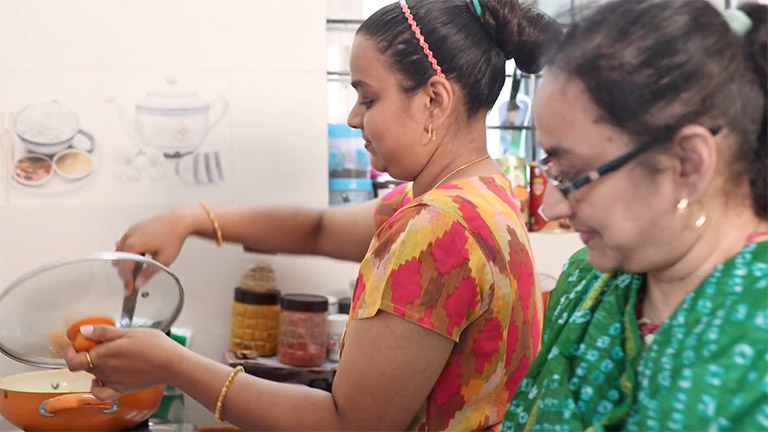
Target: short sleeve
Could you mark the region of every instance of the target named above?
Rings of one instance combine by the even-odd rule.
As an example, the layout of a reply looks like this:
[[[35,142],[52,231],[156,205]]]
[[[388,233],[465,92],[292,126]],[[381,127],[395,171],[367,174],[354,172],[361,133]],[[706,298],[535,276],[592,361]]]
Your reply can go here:
[[[487,296],[493,281],[489,264],[475,240],[463,225],[437,208],[426,205],[416,205],[402,210],[377,232],[373,245],[362,263],[355,294],[352,318],[370,318],[380,310],[394,314],[457,341],[465,328],[487,309]]]
[[[379,201],[374,214],[374,219],[375,227],[378,229],[398,211],[412,201],[412,183],[405,183],[400,185],[399,185],[384,195]]]

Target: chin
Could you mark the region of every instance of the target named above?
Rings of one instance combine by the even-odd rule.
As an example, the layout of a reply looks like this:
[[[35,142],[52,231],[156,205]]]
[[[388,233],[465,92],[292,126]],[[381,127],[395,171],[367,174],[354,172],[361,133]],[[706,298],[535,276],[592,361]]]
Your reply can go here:
[[[590,265],[596,270],[603,272],[611,272],[621,268],[622,261],[618,254],[608,251],[604,248],[598,248],[588,247]]]

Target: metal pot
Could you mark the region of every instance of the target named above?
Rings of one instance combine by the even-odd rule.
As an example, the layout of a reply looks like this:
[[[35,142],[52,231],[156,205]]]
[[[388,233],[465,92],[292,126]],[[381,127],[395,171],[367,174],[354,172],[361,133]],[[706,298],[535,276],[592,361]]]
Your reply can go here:
[[[19,374],[0,379],[0,414],[11,423],[25,431],[116,431],[133,427],[145,420],[156,410],[163,396],[163,386],[156,386],[129,393],[111,401],[99,401],[89,392],[93,376],[85,372],[71,372],[65,369],[52,370]]]

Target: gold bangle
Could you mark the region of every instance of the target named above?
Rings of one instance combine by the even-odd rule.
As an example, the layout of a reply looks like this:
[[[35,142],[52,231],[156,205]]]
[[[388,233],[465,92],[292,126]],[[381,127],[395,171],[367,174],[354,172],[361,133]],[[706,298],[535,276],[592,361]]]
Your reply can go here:
[[[225,382],[219,395],[215,411],[215,419],[217,423],[223,423],[224,421],[221,415],[224,400],[233,380],[237,374],[244,371],[243,366],[238,366],[231,371]]]
[[[202,201],[199,203],[206,213],[211,222],[212,222],[215,233],[215,239],[217,246],[221,247],[223,242],[223,238],[221,230],[217,219],[215,215],[208,205]]]

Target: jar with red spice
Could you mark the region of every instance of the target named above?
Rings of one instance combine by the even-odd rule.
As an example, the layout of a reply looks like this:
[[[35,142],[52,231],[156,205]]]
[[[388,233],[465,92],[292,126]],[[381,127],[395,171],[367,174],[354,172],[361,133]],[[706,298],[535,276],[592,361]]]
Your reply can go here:
[[[278,360],[282,363],[293,366],[304,367],[320,366],[325,362],[327,354],[326,350],[328,338],[327,333],[328,298],[323,296],[304,294],[287,294],[282,296],[281,301],[280,323],[277,352]]]

